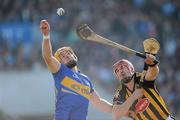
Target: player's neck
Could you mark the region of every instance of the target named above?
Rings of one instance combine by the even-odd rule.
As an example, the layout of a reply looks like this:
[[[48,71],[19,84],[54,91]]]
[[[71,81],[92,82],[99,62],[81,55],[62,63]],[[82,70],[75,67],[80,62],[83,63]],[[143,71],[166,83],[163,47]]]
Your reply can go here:
[[[134,81],[132,79],[130,82],[125,85],[131,90],[135,89],[134,88]]]

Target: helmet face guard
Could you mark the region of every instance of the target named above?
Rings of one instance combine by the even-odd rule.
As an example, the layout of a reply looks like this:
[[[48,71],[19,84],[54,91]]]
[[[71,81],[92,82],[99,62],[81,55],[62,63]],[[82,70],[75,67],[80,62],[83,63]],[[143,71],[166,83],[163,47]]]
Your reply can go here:
[[[116,77],[118,80],[122,80],[126,83],[127,83],[131,80],[128,79],[131,79],[133,74],[134,74],[134,67],[131,62],[127,61],[129,60],[121,59],[123,60],[120,60],[113,65],[113,72]]]
[[[72,68],[76,66],[77,65],[77,61],[78,61],[77,57],[74,52],[70,47],[61,47],[63,48],[59,48],[55,53],[54,56],[60,63],[64,64],[69,68],[71,69]],[[65,56],[61,54],[65,54],[65,55],[69,52],[72,56],[73,54],[73,58],[72,59],[67,61],[67,58],[65,61],[64,57],[62,60],[62,56]]]
[[[76,59],[77,61],[77,57],[71,47],[61,47],[63,48],[59,48],[55,53],[54,56],[61,64],[61,60],[60,57],[59,57],[61,52],[64,51],[68,51],[72,53]]]

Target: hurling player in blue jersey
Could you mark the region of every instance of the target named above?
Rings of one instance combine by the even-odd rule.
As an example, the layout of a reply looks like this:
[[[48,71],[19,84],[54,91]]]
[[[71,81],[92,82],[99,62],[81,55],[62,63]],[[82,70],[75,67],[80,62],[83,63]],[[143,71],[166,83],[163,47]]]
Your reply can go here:
[[[45,20],[40,21],[40,28],[43,35],[42,50],[42,54],[46,64],[49,70],[52,74],[55,82],[56,94],[56,103],[55,108],[56,106],[55,115],[55,120],[86,120],[88,111],[88,107],[89,101],[93,103],[96,107],[105,112],[109,112],[109,114],[112,110],[112,104],[101,98],[100,97],[94,89],[90,79],[85,75],[80,72],[77,68],[77,58],[73,51],[70,47],[64,47],[60,48],[56,51],[54,56],[53,57],[52,50],[50,39],[50,27],[49,23]]]

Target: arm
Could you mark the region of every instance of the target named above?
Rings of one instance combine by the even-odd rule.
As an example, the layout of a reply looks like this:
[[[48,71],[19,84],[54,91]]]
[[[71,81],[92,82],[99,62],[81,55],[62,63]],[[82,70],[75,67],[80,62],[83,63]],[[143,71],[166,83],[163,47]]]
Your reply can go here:
[[[146,74],[145,77],[146,80],[149,81],[155,80],[158,75],[159,71],[159,68],[157,63],[155,66],[149,66]],[[153,62],[155,58],[155,56],[148,54],[146,55],[147,59],[146,57],[145,62],[148,66],[149,65],[155,64]]]
[[[90,100],[93,104],[95,106],[101,110],[101,111],[111,113],[112,111],[112,104],[105,100],[101,98],[100,97],[97,93],[96,91],[95,91],[91,93]]]
[[[40,23],[40,28],[43,35],[42,49],[42,53],[43,59],[44,59],[46,64],[48,68],[52,73],[56,73],[60,68],[60,64],[56,58],[54,58],[54,56],[52,54],[52,48],[50,40],[50,28],[49,24],[46,20],[42,20]]]
[[[113,105],[113,108],[112,112],[113,120],[118,120],[124,116],[126,116],[127,113],[134,102],[136,100],[141,97],[142,97],[143,94],[142,89],[136,89],[134,93],[123,103],[119,105]]]

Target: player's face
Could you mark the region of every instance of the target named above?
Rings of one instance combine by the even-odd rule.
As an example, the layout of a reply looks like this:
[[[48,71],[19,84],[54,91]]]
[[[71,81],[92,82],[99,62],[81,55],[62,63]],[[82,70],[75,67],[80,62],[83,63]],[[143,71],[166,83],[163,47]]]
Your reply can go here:
[[[121,80],[125,83],[129,83],[131,81],[132,77],[132,75],[130,71],[127,66],[121,65],[119,66],[115,69],[115,73],[118,80]]]
[[[77,64],[77,59],[75,55],[71,52],[68,50],[63,50],[61,51],[59,56],[60,60],[61,63],[66,65],[67,67],[72,68],[76,66]]]

